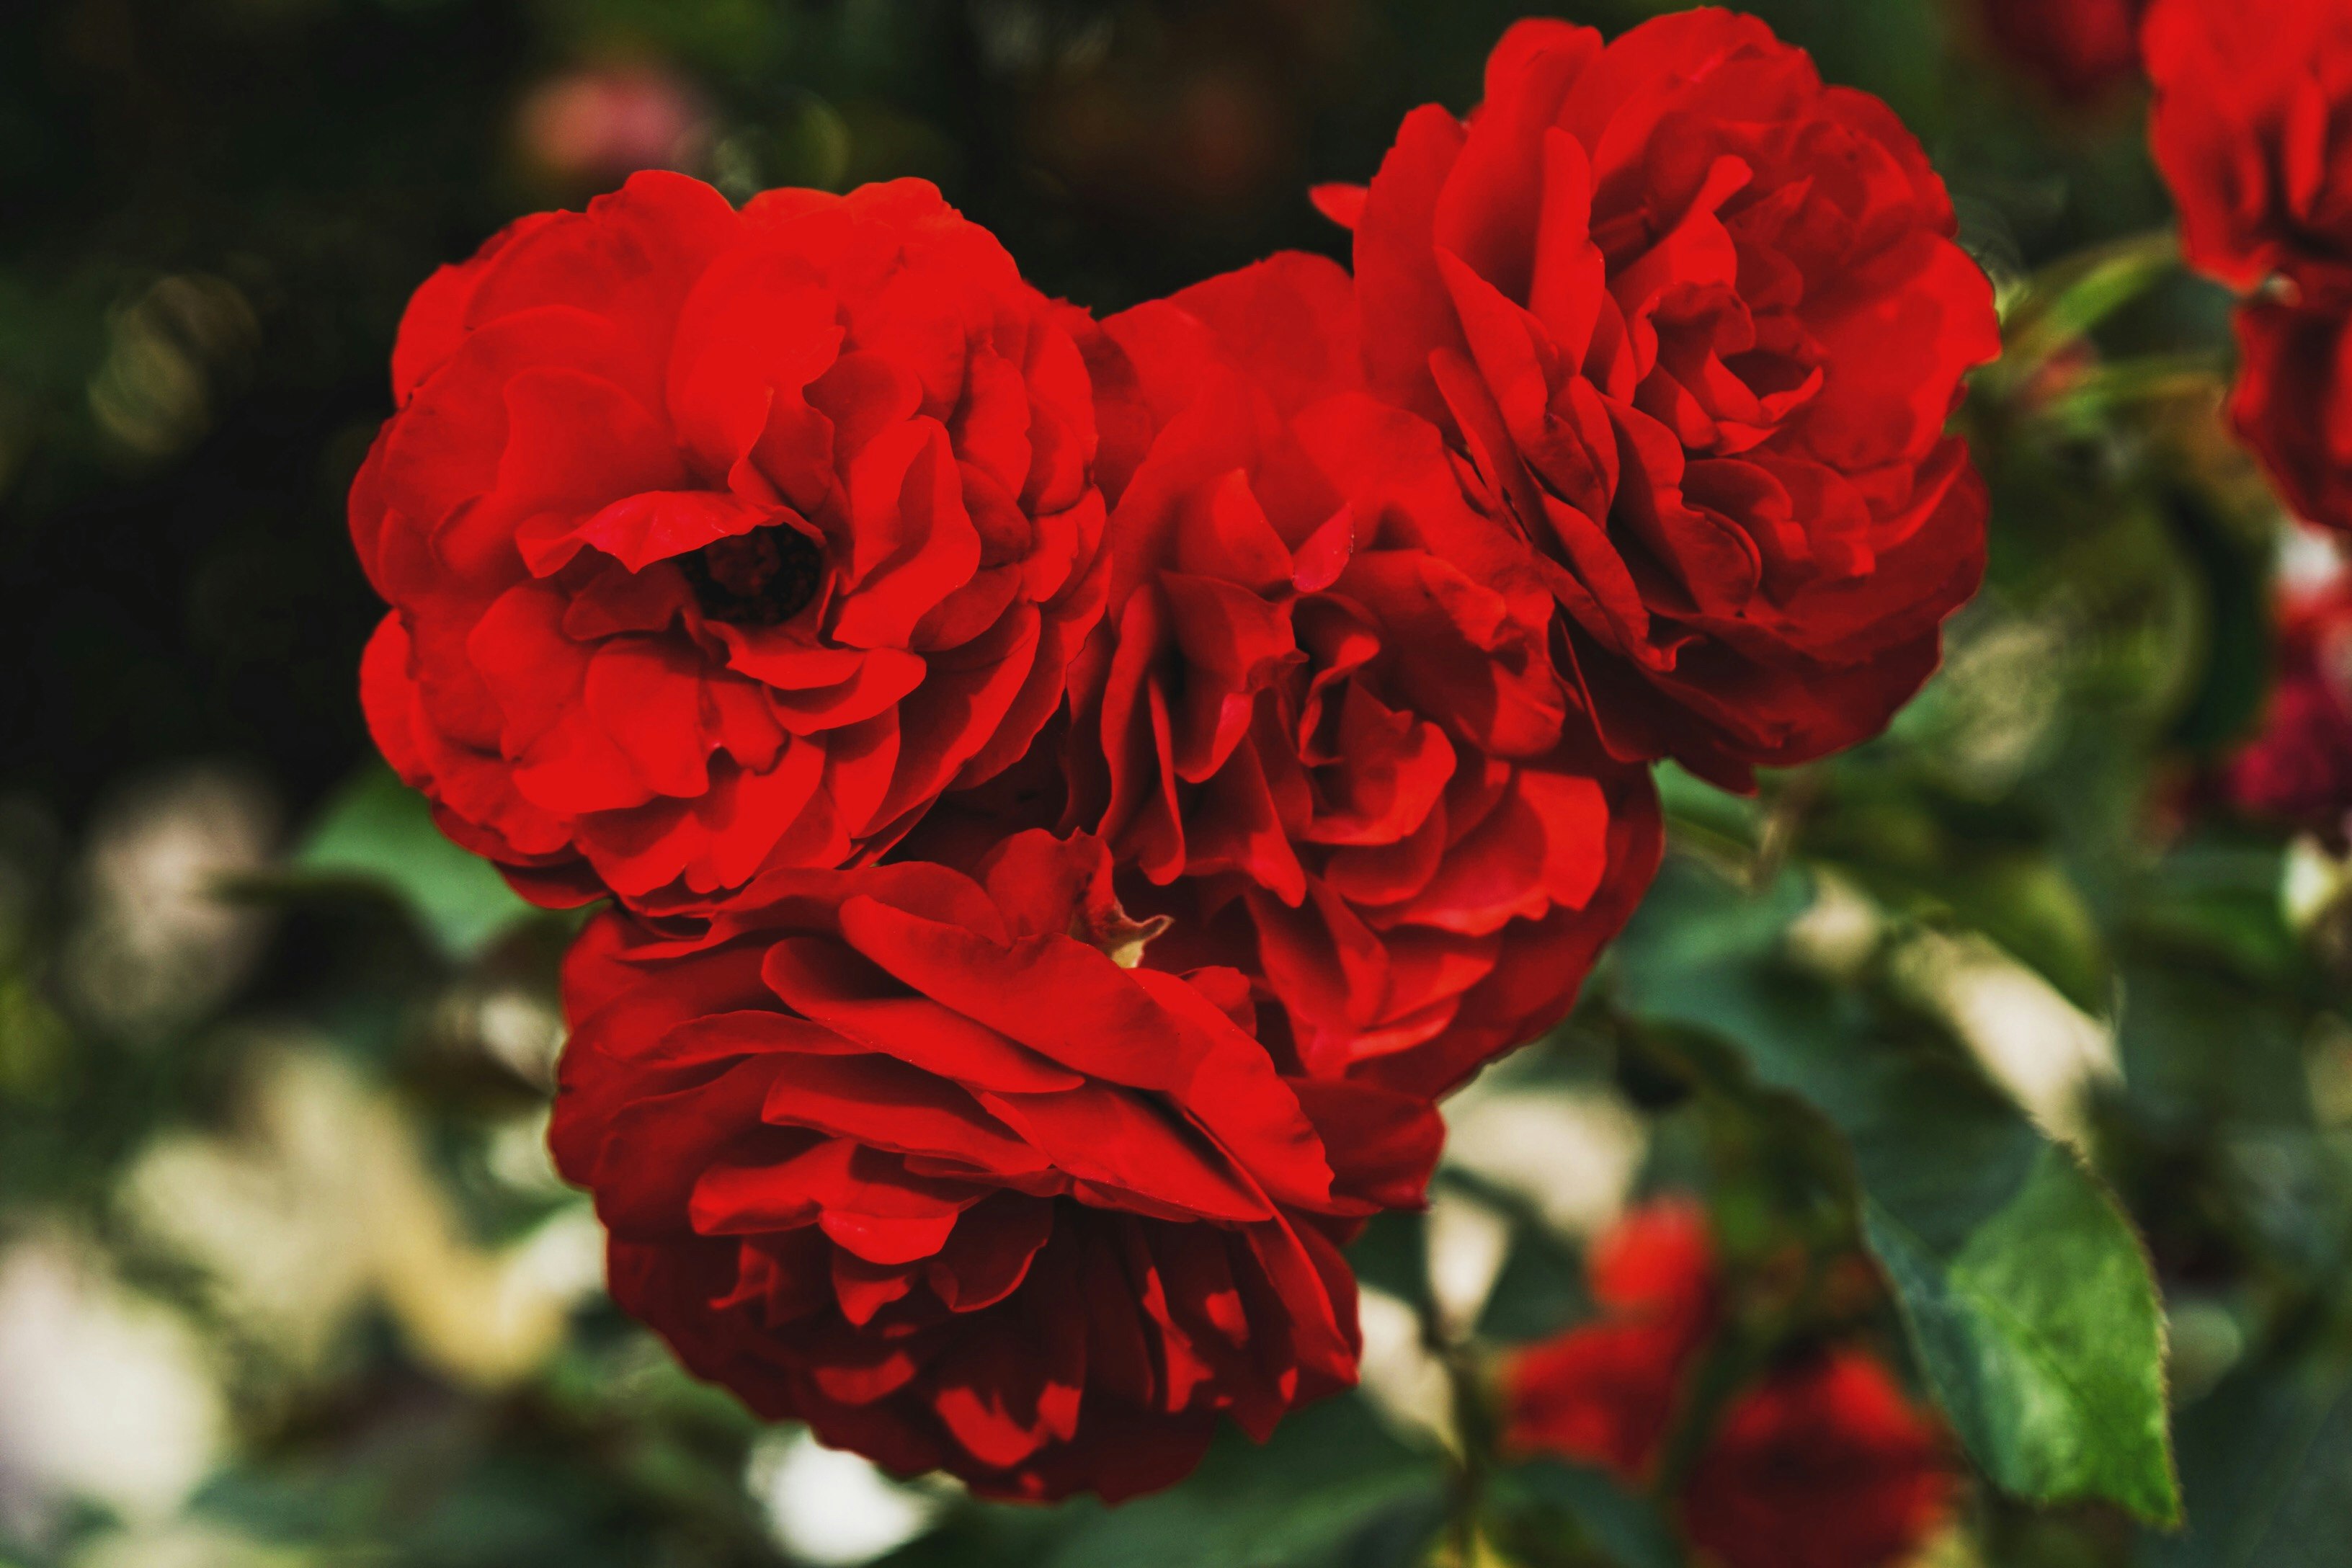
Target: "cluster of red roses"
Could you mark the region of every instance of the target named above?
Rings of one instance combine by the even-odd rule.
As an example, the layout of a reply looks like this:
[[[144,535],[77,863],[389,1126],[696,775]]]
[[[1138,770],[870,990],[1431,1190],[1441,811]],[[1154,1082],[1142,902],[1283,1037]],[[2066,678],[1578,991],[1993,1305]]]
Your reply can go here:
[[[612,1289],[698,1372],[899,1472],[945,1468],[989,1496],[1128,1495],[1191,1468],[1222,1411],[1253,1434],[1356,1374],[1354,1285],[1339,1247],[1371,1212],[1417,1203],[1439,1145],[1438,1095],[1554,1024],[1648,883],[1662,838],[1647,764],[1666,756],[1730,786],[1874,734],[1935,666],[1941,622],[1979,581],[1987,500],[1948,421],[1967,372],[1999,350],[1990,295],[1918,144],[1876,99],[1833,86],[1754,19],[1706,9],[1655,20],[1607,45],[1590,28],[1530,21],[1501,41],[1473,115],[1415,111],[1370,185],[1317,193],[1355,236],[1355,267],[1287,254],[1100,321],[1031,289],[1000,245],[919,181],[730,203],[690,179],[646,174],[584,212],[526,218],[418,291],[393,361],[398,405],[353,489],[352,535],[390,613],[364,659],[363,699],[379,745],[453,837],[549,906],[609,898],[566,964],[567,1048],[551,1141],[610,1229]]]
[[[1937,1427],[1912,1405],[1882,1363],[1864,1348],[1816,1346],[1735,1392],[1675,1488],[1675,1507],[1689,1541],[1727,1568],[1881,1568],[1907,1560],[1950,1514],[1955,1476]],[[1595,1245],[1589,1260],[1590,1287],[1603,1318],[1517,1354],[1505,1368],[1506,1444],[1521,1451],[1558,1454],[1601,1467],[1631,1484],[1654,1482],[1667,1438],[1691,1402],[1699,1364],[1723,1322],[1722,1288],[1703,1210],[1669,1198],[1634,1211]]]

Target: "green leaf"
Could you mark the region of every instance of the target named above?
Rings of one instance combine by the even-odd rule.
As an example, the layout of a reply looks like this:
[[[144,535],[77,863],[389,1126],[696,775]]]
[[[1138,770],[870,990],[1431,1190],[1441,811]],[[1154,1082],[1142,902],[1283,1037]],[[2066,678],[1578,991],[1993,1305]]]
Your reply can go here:
[[[1531,1342],[1549,1336],[1591,1311],[1581,1258],[1544,1225],[1522,1223],[1514,1226],[1509,1250],[1477,1323],[1479,1337],[1498,1343]]]
[[[405,905],[445,953],[458,961],[473,957],[512,923],[535,912],[487,862],[453,844],[436,829],[425,799],[381,764],[367,768],[329,802],[292,859],[300,879],[324,883],[360,884],[380,891]]]
[[[2152,1126],[2170,1131],[2210,1128],[2222,1122],[2258,1128],[2309,1129],[2313,1124],[2309,1081],[2303,1058],[2303,1020],[2276,990],[2247,984],[2217,965],[2175,951],[2134,957],[2126,965],[2117,1042],[2129,1094]]]
[[[1085,1497],[1051,1509],[982,1504],[957,1510],[937,1531],[887,1558],[887,1568],[1404,1568],[1418,1563],[1444,1521],[1444,1479],[1439,1458],[1407,1447],[1380,1421],[1360,1395],[1351,1393],[1313,1405],[1286,1418],[1262,1447],[1227,1424],[1196,1472],[1171,1489],[1110,1507]]]
[[[2161,1307],[2138,1239],[2105,1190],[1955,1051],[1923,1043],[1853,989],[1837,989],[1781,962],[1781,933],[1811,898],[1804,877],[1792,871],[1762,894],[1750,897],[1679,857],[1670,861],[1619,951],[1622,999],[1638,1020],[1706,1033],[1735,1047],[1760,1084],[1805,1101],[1838,1129],[1850,1146],[1866,1238],[1888,1273],[1927,1380],[1974,1458],[2004,1490],[2038,1501],[2103,1498],[2153,1521],[2177,1520],[2179,1504],[2167,1434]]]
[[[1908,907],[1932,921],[1939,911],[1985,936],[2004,952],[2051,982],[2068,1000],[2090,1014],[2103,1011],[2112,1001],[2112,974],[2103,935],[2079,889],[2051,857],[1974,844],[1949,863],[1916,873],[1890,875],[1877,867],[1849,868],[1869,889],[1897,908]]]
[[[1373,1215],[1347,1250],[1350,1265],[1360,1281],[1396,1297],[1419,1309],[1426,1309],[1432,1302],[1427,1275],[1427,1235],[1424,1215],[1416,1212],[1389,1211]]]
[[[1586,1539],[1619,1568],[1683,1568],[1685,1558],[1674,1531],[1650,1500],[1632,1494],[1603,1472],[1590,1467],[1543,1459],[1515,1467],[1495,1478],[1498,1502],[1531,1503],[1551,1515],[1566,1515]]]
[[[2145,1568],[2338,1568],[2352,1544],[2352,1376],[2344,1370],[2263,1365],[2236,1373],[2181,1416],[2180,1446],[2189,1525],[2178,1536],[2148,1538],[2139,1558]]]
[[[2274,661],[2272,559],[2274,544],[2267,532],[2253,539],[2231,527],[2226,517],[2194,489],[2176,489],[2167,491],[2166,509],[2181,549],[2198,568],[2191,578],[2200,597],[2202,664],[2197,681],[2174,721],[2172,739],[2201,755],[2213,755],[2242,740],[2258,724],[2270,691]]]
[[[1084,1521],[1042,1560],[1047,1568],[1096,1568],[1109,1563],[1127,1568],[1401,1568],[1415,1561],[1442,1520],[1442,1476],[1435,1458],[1409,1449],[1391,1436],[1361,1399],[1351,1394],[1324,1402],[1288,1417],[1263,1449],[1227,1428],[1199,1471],[1180,1487],[1107,1510],[1089,1501],[1071,1510]]]
[[[2201,967],[2223,966],[2251,990],[2289,999],[2308,981],[2307,957],[2302,938],[2290,924],[2279,893],[2286,871],[2285,847],[2266,830],[2233,828],[2208,822],[2122,889],[2125,929],[2134,943],[2155,952],[2166,965],[2185,957]]]
[[[2167,1449],[2160,1313],[2137,1240],[2109,1198],[2064,1150],[2045,1146],[2021,1186],[1952,1249],[1937,1249],[1887,1207],[1864,1195],[1865,1234],[1890,1277],[1930,1383],[1972,1453],[2003,1489],[2035,1499],[2105,1498],[2148,1520],[2169,1522],[2179,1511]]]
[[[1752,851],[1763,829],[1764,811],[1755,799],[1724,791],[1696,777],[1670,761],[1653,770],[1663,809],[1685,842],[1696,839],[1738,852]]]

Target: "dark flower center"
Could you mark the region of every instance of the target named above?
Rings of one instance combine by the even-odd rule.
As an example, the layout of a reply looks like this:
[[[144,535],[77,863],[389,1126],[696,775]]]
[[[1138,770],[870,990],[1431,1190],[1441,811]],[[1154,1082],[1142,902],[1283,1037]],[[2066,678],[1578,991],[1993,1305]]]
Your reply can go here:
[[[677,559],[706,617],[736,625],[769,626],[788,621],[816,597],[824,577],[824,559],[818,546],[795,528],[782,523],[757,528],[746,534],[718,540],[698,552]]]

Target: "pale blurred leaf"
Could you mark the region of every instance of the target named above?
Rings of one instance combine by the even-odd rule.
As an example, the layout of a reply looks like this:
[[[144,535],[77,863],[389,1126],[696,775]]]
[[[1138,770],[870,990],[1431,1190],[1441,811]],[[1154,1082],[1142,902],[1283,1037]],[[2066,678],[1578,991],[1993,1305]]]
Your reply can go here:
[[[293,868],[305,879],[360,883],[377,889],[404,904],[445,952],[459,961],[473,956],[515,921],[534,912],[488,862],[451,843],[435,826],[425,800],[378,764],[365,769],[328,803],[292,858]]]
[[[1633,1495],[1603,1472],[1586,1466],[1543,1459],[1515,1467],[1499,1478],[1500,1489],[1518,1494],[1549,1510],[1570,1517],[1581,1535],[1619,1568],[1682,1568],[1685,1560],[1674,1531],[1649,1499]]]

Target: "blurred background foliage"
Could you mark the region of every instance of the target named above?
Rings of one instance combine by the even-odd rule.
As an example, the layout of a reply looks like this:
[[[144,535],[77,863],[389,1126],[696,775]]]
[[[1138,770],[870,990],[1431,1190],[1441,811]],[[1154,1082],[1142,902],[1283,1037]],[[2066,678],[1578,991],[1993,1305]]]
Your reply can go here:
[[[2229,818],[2209,780],[2264,710],[2274,582],[2313,561],[2217,425],[2227,302],[2173,265],[2134,95],[2063,109],[2002,71],[1963,0],[1756,0],[1828,74],[1890,100],[1951,180],[1968,241],[2000,286],[2011,345],[1965,415],[1998,496],[1990,585],[1954,626],[1947,669],[1883,741],[1737,800],[1668,775],[1675,847],[1658,890],[1566,1028],[1466,1092],[1431,1213],[1386,1218],[1364,1237],[1366,1389],[1297,1417],[1264,1453],[1235,1441],[1178,1490],[1121,1509],[989,1510],[756,1425],[603,1302],[596,1227],[541,1150],[564,921],[529,912],[372,762],[352,689],[375,609],[343,535],[341,498],[387,404],[386,351],[408,290],[520,211],[577,203],[641,165],[685,167],[731,193],[919,174],[997,232],[1045,289],[1111,310],[1290,244],[1345,254],[1303,198],[1308,181],[1364,178],[1411,105],[1471,103],[1486,48],[1522,0],[22,0],[0,9],[0,1564],[172,1568],[235,1564],[1404,1564],[1426,1561],[1673,1568],[1680,1550],[1655,1504],[1560,1465],[1486,1466],[1481,1367],[1585,1314],[1580,1250],[1635,1193],[1687,1190],[1710,1207],[1737,1306],[1717,1377],[1830,1335],[1868,1339],[1943,1400],[1979,1470],[1937,1568],[2320,1568],[2352,1541],[2352,916],[2337,846]],[[1664,5],[1591,0],[1566,10],[1612,32]],[[1464,1487],[1478,1489],[1486,1538],[1439,1539]],[[2178,1462],[2146,1417],[2169,1403]]]

